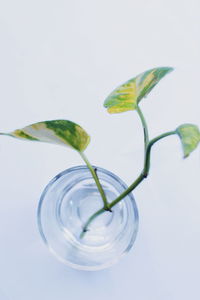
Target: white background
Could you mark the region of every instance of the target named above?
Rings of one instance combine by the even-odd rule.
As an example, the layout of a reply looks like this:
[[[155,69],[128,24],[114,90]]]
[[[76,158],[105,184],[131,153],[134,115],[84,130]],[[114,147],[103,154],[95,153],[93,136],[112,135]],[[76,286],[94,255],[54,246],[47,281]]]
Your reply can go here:
[[[137,114],[133,112],[110,116],[102,106],[105,97],[118,85],[149,68],[160,66],[173,66],[175,71],[162,80],[159,84],[143,102],[141,106],[148,122],[151,136],[173,129],[185,122],[200,124],[199,84],[200,76],[199,60],[200,50],[200,6],[198,0],[155,0],[151,1],[77,0],[36,0],[32,1],[18,0],[0,1],[0,131],[10,131],[38,121],[64,118],[78,123],[90,133],[92,140],[86,153],[92,163],[105,168],[117,174],[129,185],[141,171],[143,156],[142,131]],[[200,275],[200,212],[199,181],[200,163],[199,148],[186,160],[182,160],[182,150],[178,138],[174,136],[162,141],[153,148],[151,176],[134,191],[140,215],[140,229],[135,245],[129,254],[117,265],[107,270],[96,272],[86,272],[73,270],[61,264],[48,252],[38,233],[36,218],[37,205],[41,192],[50,179],[66,168],[82,164],[80,157],[73,151],[62,147],[39,143],[23,142],[7,137],[1,137],[0,144],[1,177],[0,186],[1,203],[0,218],[0,300],[65,300],[94,299],[177,300],[200,299],[199,279]]]

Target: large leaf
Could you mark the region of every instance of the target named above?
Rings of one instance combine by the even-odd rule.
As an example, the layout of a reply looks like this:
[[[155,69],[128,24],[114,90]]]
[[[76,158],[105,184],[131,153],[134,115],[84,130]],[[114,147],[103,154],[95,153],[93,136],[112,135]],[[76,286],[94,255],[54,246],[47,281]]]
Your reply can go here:
[[[38,141],[51,143],[63,145],[68,146],[82,152],[86,148],[90,141],[90,138],[86,131],[77,124],[67,120],[53,120],[51,121],[45,121],[37,123],[32,124],[21,129],[18,129],[10,133],[0,133],[2,134],[14,137],[25,140]]]
[[[130,110],[134,110],[137,108],[137,104],[141,101],[142,98],[146,96],[161,79],[167,74],[173,70],[173,68],[167,67],[161,67],[159,68],[154,68],[142,73],[126,82],[114,90],[105,100],[104,105],[107,109],[109,113],[117,113],[124,112]]]
[[[188,157],[191,152],[197,147],[200,141],[200,133],[199,129],[196,125],[190,124],[183,124],[176,129],[176,131],[179,136],[181,140],[182,145],[184,154],[184,158]]]

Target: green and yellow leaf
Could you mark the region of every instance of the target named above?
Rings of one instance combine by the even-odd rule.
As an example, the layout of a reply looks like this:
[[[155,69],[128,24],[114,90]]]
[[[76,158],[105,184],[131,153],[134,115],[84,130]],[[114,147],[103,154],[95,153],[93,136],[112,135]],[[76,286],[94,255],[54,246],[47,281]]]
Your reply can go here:
[[[190,124],[183,124],[176,129],[176,131],[180,138],[182,145],[184,154],[184,158],[188,157],[191,152],[196,149],[200,141],[200,133],[199,129],[196,125]]]
[[[6,135],[25,140],[45,142],[68,146],[79,151],[84,151],[88,145],[90,141],[90,137],[89,136],[84,129],[77,124],[67,120],[54,120],[50,121],[45,121],[32,124],[21,129],[18,129],[10,133],[0,133]]]
[[[157,68],[151,69],[131,79],[115,89],[105,100],[104,105],[107,109],[109,113],[117,113],[124,112],[130,110],[134,110],[137,108],[137,104],[141,101],[142,98],[148,95],[148,94],[159,81],[167,74],[174,69],[170,67],[161,67]]]

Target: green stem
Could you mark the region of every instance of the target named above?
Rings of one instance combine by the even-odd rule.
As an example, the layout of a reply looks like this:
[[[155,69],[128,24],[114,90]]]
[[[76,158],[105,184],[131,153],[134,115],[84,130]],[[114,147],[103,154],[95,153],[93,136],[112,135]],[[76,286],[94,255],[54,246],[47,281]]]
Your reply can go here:
[[[144,176],[143,171],[134,182],[120,195],[113,201],[111,202],[109,206],[111,207],[109,208],[111,208],[117,204],[119,202],[131,192],[138,186],[145,177]]]
[[[152,146],[158,141],[168,136],[176,134],[176,131],[171,131],[166,133],[165,133],[158,136],[153,139],[149,142],[147,146],[146,151],[144,166],[143,170],[136,180],[120,195],[108,205],[110,209],[118,203],[131,192],[148,176],[150,167],[150,157]],[[100,209],[91,216],[85,224],[82,232],[80,236],[82,238],[87,231],[88,229],[88,227],[96,217],[100,215],[105,211],[104,209]]]
[[[137,106],[136,111],[137,111],[139,116],[142,123],[144,134],[144,139],[145,151],[146,151],[149,141],[149,137],[147,124],[143,114],[139,106]]]
[[[82,158],[86,164],[90,171],[93,177],[99,191],[103,201],[104,205],[104,211],[106,210],[110,210],[109,207],[105,193],[102,187],[98,177],[95,170],[92,166],[83,152],[79,152]]]
[[[143,179],[147,178],[148,174],[149,174],[150,164],[150,157],[152,146],[158,141],[170,135],[176,134],[176,132],[175,131],[171,131],[169,132],[168,132],[158,136],[150,141],[148,144],[146,151],[145,161],[144,164],[144,168],[140,175],[139,176],[133,183],[133,184],[128,187],[122,194],[109,204],[110,209],[111,208],[119,202],[126,196],[136,188]]]
[[[164,133],[156,137],[150,141],[147,147],[146,152],[145,160],[144,165],[144,169],[143,171],[145,178],[148,176],[150,167],[150,159],[151,149],[154,144],[158,141],[168,136],[176,134],[176,131],[171,131]]]
[[[88,227],[96,217],[100,215],[105,212],[105,209],[103,208],[101,209],[100,209],[95,213],[91,216],[85,224],[81,233],[80,238],[83,238],[84,234],[88,231]]]

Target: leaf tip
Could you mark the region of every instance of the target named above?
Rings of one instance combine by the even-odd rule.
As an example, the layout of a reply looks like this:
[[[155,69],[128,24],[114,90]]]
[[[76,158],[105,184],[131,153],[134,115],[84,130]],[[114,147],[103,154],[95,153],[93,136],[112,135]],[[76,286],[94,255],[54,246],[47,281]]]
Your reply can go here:
[[[171,72],[174,71],[174,67],[166,67],[167,71],[167,72]]]

